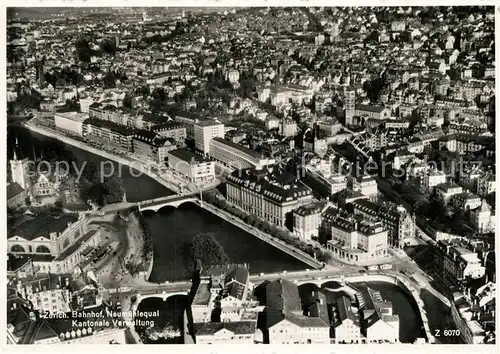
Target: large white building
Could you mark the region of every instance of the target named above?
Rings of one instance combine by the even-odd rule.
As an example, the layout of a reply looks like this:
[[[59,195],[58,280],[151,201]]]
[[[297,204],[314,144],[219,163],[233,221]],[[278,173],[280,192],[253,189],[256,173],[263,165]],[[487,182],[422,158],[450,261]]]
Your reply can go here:
[[[33,255],[35,262],[40,267],[42,272],[59,274],[65,272],[70,272],[83,258],[83,252],[89,247],[97,247],[101,242],[101,233],[98,225],[88,223],[91,220],[82,216],[78,217],[67,214],[57,218],[47,215],[42,215],[34,217],[25,215],[15,221],[13,226],[9,230],[7,238],[7,242],[8,252],[17,255]]]
[[[346,343],[352,344],[357,343],[361,343],[361,324],[358,309],[352,306],[351,299],[345,296],[340,296],[337,300],[332,310],[334,326],[335,340],[335,344]]]
[[[354,191],[359,191],[363,195],[367,197],[371,200],[376,200],[378,193],[378,186],[376,180],[372,177],[367,175],[359,176],[354,178],[352,182]]]
[[[214,266],[201,270],[199,282],[195,291],[191,305],[192,321],[192,334],[196,344],[251,344],[262,342],[262,332],[256,328],[258,315],[264,308],[259,302],[252,299],[254,285],[249,282],[248,266],[231,264]]]
[[[323,201],[315,202],[310,204],[301,206],[293,211],[293,233],[300,239],[306,241],[318,238],[319,230],[321,224],[322,218],[322,212],[328,208],[328,203]]]
[[[393,313],[393,309],[392,302],[384,300],[379,292],[368,288],[362,288],[356,295],[358,306],[361,316],[361,333],[367,343],[376,343],[383,342],[394,343],[399,342],[399,316],[394,314]]]
[[[388,256],[387,250],[388,248],[388,230],[383,226],[381,222],[360,223],[352,218],[350,219],[339,216],[331,220],[332,230],[331,228],[332,239],[327,242],[327,248],[335,257],[350,262],[359,262],[377,260],[382,260]]]
[[[215,138],[224,138],[225,132],[224,128],[224,124],[218,122],[212,121],[200,121],[194,125],[194,130],[195,148],[200,151],[205,155],[209,153],[210,146],[210,142]]]
[[[235,169],[254,168],[262,168],[275,163],[274,159],[266,157],[256,151],[234,143],[225,139],[216,137],[212,139],[209,145],[209,156],[214,159],[233,170]]]
[[[328,344],[331,342],[330,337],[330,328],[325,298],[320,298],[316,304],[319,308],[310,312],[310,316],[304,316],[298,286],[291,282],[282,279],[272,282],[266,286],[266,322],[269,340],[269,344]]]
[[[169,168],[178,173],[191,182],[198,184],[210,183],[214,181],[215,177],[215,162],[211,161],[184,148],[169,151],[167,156]]]
[[[88,114],[75,112],[69,112],[61,113],[59,112],[54,114],[54,120],[55,126],[59,129],[69,132],[76,135],[83,136],[83,123],[89,116]]]
[[[445,183],[447,178],[445,173],[439,170],[433,169],[427,170],[429,171],[424,172],[421,181],[422,185],[425,189],[429,191],[433,191],[436,186],[440,184]]]
[[[279,226],[284,227],[289,213],[302,205],[307,204],[312,200],[313,196],[311,190],[286,171],[269,169],[257,170],[259,169],[246,169],[239,171],[234,171],[231,175],[227,177],[227,200],[248,212]]]

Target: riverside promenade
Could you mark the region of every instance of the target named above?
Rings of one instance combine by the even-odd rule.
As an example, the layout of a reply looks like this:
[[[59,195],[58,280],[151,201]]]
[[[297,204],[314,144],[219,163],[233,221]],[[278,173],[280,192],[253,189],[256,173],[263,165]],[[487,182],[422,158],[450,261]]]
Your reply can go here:
[[[272,237],[267,234],[237,218],[231,214],[217,208],[209,203],[196,200],[196,204],[202,208],[253,235],[263,241],[275,247],[315,269],[323,268],[323,263],[312,257],[306,253],[294,247],[287,244],[283,241]]]
[[[37,126],[29,122],[23,124],[23,127],[31,131],[44,136],[58,140],[64,143],[115,162],[121,165],[127,166],[144,174],[169,189],[177,193],[182,192],[182,188],[166,178],[153,171],[149,165],[139,160],[127,157],[119,156],[108,152],[104,150],[95,148],[84,142],[68,136],[61,132],[43,127]]]

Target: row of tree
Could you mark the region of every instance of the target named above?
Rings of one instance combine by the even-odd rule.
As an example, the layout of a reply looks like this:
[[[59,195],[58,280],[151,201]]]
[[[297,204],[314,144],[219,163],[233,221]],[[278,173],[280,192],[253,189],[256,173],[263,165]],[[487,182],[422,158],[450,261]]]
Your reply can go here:
[[[306,253],[322,262],[328,263],[332,258],[330,253],[319,248],[305,243],[293,236],[291,232],[280,228],[276,225],[260,218],[259,218],[254,214],[249,214],[234,206],[226,202],[225,200],[216,198],[213,194],[207,193],[203,197],[205,201],[210,203],[219,208],[224,210],[242,220],[249,225],[257,228],[263,232],[284,242]]]

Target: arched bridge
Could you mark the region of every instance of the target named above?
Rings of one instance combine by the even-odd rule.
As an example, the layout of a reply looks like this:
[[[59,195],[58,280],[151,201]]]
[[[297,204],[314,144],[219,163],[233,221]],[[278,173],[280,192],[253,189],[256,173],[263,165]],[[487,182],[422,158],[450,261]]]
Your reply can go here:
[[[146,294],[138,293],[136,296],[136,300],[133,304],[131,309],[132,311],[133,316],[136,312],[140,303],[144,300],[148,298],[160,298],[164,300],[165,301],[170,297],[180,295],[188,295],[188,291],[181,291],[179,292],[174,292],[166,293],[168,292],[154,293],[144,293]]]
[[[139,211],[151,210],[155,212],[166,206],[172,206],[176,208],[180,205],[186,202],[195,202],[198,200],[195,193],[191,194],[185,195],[175,195],[153,199],[144,201],[137,203],[138,207],[139,207]]]

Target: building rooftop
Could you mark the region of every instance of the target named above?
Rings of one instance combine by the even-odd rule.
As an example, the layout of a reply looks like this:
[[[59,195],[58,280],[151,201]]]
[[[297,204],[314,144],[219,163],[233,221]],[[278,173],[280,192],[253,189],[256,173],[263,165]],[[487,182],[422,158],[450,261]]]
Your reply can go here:
[[[197,163],[209,162],[210,160],[199,155],[194,153],[186,148],[180,148],[168,152],[168,154],[172,155],[184,161],[188,162],[192,164]]]
[[[363,105],[356,105],[355,108],[357,110],[372,112],[376,113],[380,113],[386,108],[382,106]]]
[[[316,201],[305,205],[304,205],[294,210],[293,212],[298,215],[302,216],[306,216],[314,214],[321,213],[327,205],[327,201]]]
[[[197,305],[207,306],[209,304],[211,296],[210,288],[210,284],[207,282],[201,282],[198,287],[194,296],[192,303],[192,305],[196,306]]]
[[[87,113],[73,112],[58,112],[54,114],[57,118],[57,116],[61,117],[78,122],[83,122],[90,117],[89,116]]]
[[[56,259],[56,261],[61,261],[66,259],[67,257],[72,255],[76,250],[80,248],[81,245],[91,239],[99,230],[90,230],[77,240],[76,241],[71,243],[71,245],[65,250],[61,253],[59,255]]]
[[[217,322],[193,323],[195,336],[210,336],[220,331],[225,330],[229,331],[236,335],[254,334],[256,330],[256,321],[238,321],[234,322]]]
[[[312,195],[311,190],[289,173],[283,170],[271,167],[260,170],[254,169],[245,169],[234,171],[227,179],[228,183],[239,186],[243,188],[248,188],[268,198],[277,202],[284,203],[299,199],[299,198]]]
[[[210,126],[217,126],[222,125],[224,124],[216,121],[210,120],[201,120],[197,122],[196,121],[195,126],[205,127]]]
[[[232,148],[241,151],[241,152],[251,156],[252,157],[257,159],[261,159],[265,158],[262,154],[256,151],[246,147],[239,144],[233,143],[232,141],[217,137],[216,136],[213,140]]]
[[[135,130],[133,128],[116,123],[112,121],[104,120],[96,118],[88,118],[82,123],[86,125],[91,125],[95,127],[106,128],[112,131],[125,136],[130,136],[134,134]]]
[[[280,279],[272,282],[266,286],[266,323],[269,329],[270,328],[285,319],[301,327],[329,327],[329,322],[325,323],[321,317],[308,317],[303,315],[301,301],[297,285],[284,279]]]
[[[24,192],[24,189],[16,182],[15,182],[7,185],[7,198],[8,200]]]
[[[335,325],[340,325],[344,320],[349,319],[355,324],[355,325],[360,326],[359,316],[352,311],[352,306],[351,301],[348,297],[344,296],[341,296],[341,297],[337,299],[336,306],[337,311],[339,316],[338,321]]]
[[[78,217],[66,214],[57,218],[49,215],[41,215],[39,216],[22,218],[21,223],[13,225],[15,226],[9,230],[7,239],[18,236],[30,241],[41,236],[48,238],[50,238],[50,233],[56,232],[57,233],[61,233],[68,228],[68,224],[78,221]]]

